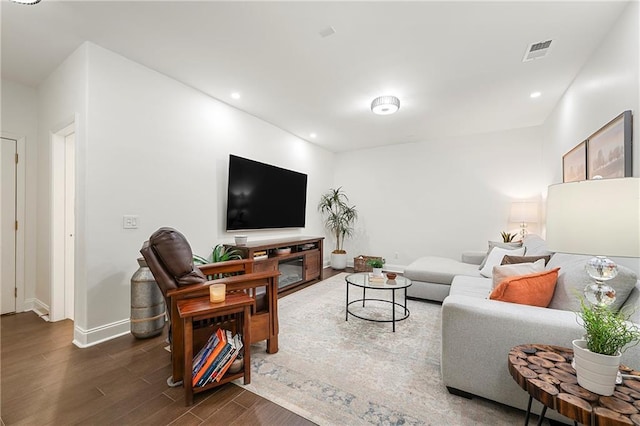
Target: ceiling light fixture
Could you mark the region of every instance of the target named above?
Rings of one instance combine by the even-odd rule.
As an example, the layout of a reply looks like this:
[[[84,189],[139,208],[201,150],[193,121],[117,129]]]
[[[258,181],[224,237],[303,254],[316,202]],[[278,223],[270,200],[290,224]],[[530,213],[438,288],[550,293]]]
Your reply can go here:
[[[530,95],[531,98],[537,98],[541,96],[541,92],[532,92]]]
[[[234,93],[231,93],[231,97],[234,99],[240,99],[241,96],[240,93],[236,92],[232,92]]]
[[[399,109],[400,105],[400,101],[397,97],[393,96],[382,96],[374,99],[371,104],[371,108],[372,112],[378,115],[387,115],[395,113]]]
[[[315,133],[311,133],[309,134],[310,138],[316,138],[317,136],[317,134]]]
[[[42,0],[12,0],[13,2],[21,4],[30,5],[34,5],[40,2]]]

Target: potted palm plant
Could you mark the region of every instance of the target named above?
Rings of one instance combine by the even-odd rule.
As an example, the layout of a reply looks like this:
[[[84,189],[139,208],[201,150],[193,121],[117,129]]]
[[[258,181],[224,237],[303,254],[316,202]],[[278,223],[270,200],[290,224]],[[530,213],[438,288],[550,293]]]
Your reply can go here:
[[[573,341],[575,368],[579,385],[590,391],[603,395],[612,395],[614,390],[622,352],[629,344],[636,345],[640,340],[640,331],[637,325],[629,321],[629,316],[623,311],[613,312],[609,306],[590,305],[581,300],[581,311],[578,315],[582,324],[586,331],[584,339],[578,339]]]
[[[352,235],[354,230],[354,225],[358,214],[355,206],[350,206],[348,202],[348,198],[344,191],[340,187],[336,189],[332,188],[320,197],[321,199],[318,205],[318,209],[324,218],[324,225],[329,232],[335,237],[336,243],[335,249],[331,252],[331,267],[334,269],[346,269],[347,253],[343,248],[344,238]]]

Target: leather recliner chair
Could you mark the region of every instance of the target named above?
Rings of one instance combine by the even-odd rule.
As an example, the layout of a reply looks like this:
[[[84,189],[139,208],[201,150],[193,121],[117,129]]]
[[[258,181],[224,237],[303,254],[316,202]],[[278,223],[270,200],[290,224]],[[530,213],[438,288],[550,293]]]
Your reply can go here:
[[[164,296],[170,323],[169,337],[171,346],[172,375],[167,381],[170,386],[177,386],[182,382],[184,355],[182,322],[177,311],[177,301],[185,298],[208,296],[210,284],[224,283],[228,292],[243,291],[259,301],[252,309],[250,321],[252,344],[267,339],[267,353],[278,352],[277,280],[279,271],[253,272],[253,259],[245,259],[195,266],[191,248],[185,237],[174,228],[160,228],[150,236],[149,240],[144,243],[140,251]],[[232,275],[217,280],[207,281],[207,276]],[[264,292],[257,292],[258,288],[264,288]]]

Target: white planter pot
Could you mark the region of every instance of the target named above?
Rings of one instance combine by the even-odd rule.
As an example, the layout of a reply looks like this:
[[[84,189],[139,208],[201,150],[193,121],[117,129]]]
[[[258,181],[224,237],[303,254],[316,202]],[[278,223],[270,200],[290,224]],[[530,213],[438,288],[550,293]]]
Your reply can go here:
[[[572,342],[574,353],[575,368],[579,385],[588,390],[597,394],[607,396],[612,395],[614,391],[616,379],[619,368],[621,355],[619,354],[614,356],[598,354],[588,350],[586,340],[579,339]]]
[[[382,268],[372,268],[372,274],[375,276],[382,276]]]
[[[346,268],[347,258],[347,254],[345,253],[331,253],[331,266],[333,269],[342,270]]]

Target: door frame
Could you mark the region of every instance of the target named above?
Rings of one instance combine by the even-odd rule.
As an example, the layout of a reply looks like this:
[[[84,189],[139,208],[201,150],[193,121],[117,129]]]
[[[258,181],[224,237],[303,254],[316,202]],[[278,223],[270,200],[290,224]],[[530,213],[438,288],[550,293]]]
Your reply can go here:
[[[26,224],[25,215],[26,185],[26,137],[13,134],[9,132],[1,131],[0,137],[16,141],[16,148],[19,160],[16,166],[16,219],[18,222],[18,228],[16,232],[15,261],[16,275],[16,288],[17,296],[15,302],[16,313],[25,311],[25,265],[26,261],[25,244],[25,230]]]
[[[50,132],[51,167],[50,194],[51,203],[50,220],[51,225],[50,232],[50,250],[51,255],[50,270],[50,295],[49,318],[51,322],[67,319],[65,308],[66,304],[64,275],[65,253],[64,242],[65,238],[64,213],[65,206],[63,201],[61,206],[62,212],[56,206],[58,191],[56,184],[65,185],[64,170],[62,170],[61,182],[58,168],[60,165],[59,161],[61,157],[64,165],[66,137],[72,134],[77,134],[76,123],[75,119],[60,127],[57,131]],[[77,256],[74,252],[74,283],[76,283],[76,276],[75,267],[77,263]],[[74,284],[74,305],[77,295],[77,286]],[[77,219],[74,212],[74,228],[77,227]],[[62,213],[62,230],[59,229],[60,217]],[[77,171],[77,155],[73,169]],[[72,318],[75,318],[75,305]],[[77,181],[75,185],[77,193]]]

